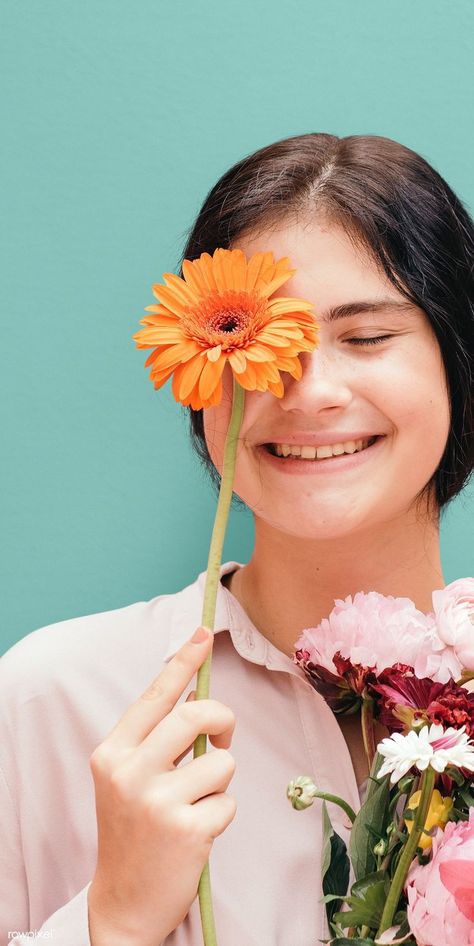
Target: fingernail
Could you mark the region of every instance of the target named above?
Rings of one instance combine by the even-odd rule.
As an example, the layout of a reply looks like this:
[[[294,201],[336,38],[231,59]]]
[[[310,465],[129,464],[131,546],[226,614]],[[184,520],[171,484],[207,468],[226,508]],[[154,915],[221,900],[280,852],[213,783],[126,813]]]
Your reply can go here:
[[[201,626],[197,629],[193,635],[190,640],[195,643],[200,643],[207,639],[210,633],[209,629]]]

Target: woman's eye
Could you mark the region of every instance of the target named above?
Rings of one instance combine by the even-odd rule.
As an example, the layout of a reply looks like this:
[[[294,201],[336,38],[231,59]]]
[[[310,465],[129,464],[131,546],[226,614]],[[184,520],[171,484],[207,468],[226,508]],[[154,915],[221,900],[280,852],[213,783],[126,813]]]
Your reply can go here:
[[[347,339],[350,343],[358,345],[371,344],[376,344],[384,341],[392,337],[391,335],[381,335],[383,336],[369,337],[360,337]]]

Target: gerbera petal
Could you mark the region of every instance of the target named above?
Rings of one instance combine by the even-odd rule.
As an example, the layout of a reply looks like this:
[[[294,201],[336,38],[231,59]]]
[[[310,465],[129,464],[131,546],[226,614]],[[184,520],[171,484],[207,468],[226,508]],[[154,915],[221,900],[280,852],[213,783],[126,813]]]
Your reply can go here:
[[[173,313],[181,318],[186,314],[187,304],[184,304],[177,295],[174,288],[158,284],[153,285],[153,291],[156,296],[166,304],[166,305]]]
[[[183,373],[189,371],[190,362],[179,365],[176,367],[173,373],[172,384],[172,392],[174,397],[177,402],[182,402],[181,398],[180,393],[181,382],[183,377]]]
[[[272,382],[269,382],[268,389],[279,398],[283,397],[284,393],[284,387],[283,382],[280,378],[280,381],[276,383]]]
[[[283,347],[288,347],[288,340],[278,335],[272,335],[270,331],[265,330],[258,333],[257,340],[267,343],[272,346]]]
[[[161,388],[168,380],[173,373],[174,369],[170,367],[170,369],[155,376],[151,371],[150,374],[150,378],[153,382],[156,390]]]
[[[284,357],[279,355],[275,364],[278,369],[291,373],[294,378],[298,380],[302,377],[302,367],[298,358]]]
[[[154,362],[160,353],[160,349],[156,347],[147,358],[144,364],[145,369],[147,367]]]
[[[192,393],[199,380],[200,375],[203,369],[206,360],[202,356],[198,355],[177,369],[178,375],[178,379],[176,383],[179,399],[183,403]]]
[[[182,268],[183,276],[187,283],[194,291],[197,296],[205,295],[207,288],[206,280],[204,280],[201,267],[195,265],[196,261],[193,261],[185,259],[182,263]]]
[[[208,360],[212,362],[216,362],[219,358],[221,354],[222,349],[222,345],[217,345],[207,351],[207,356]]]
[[[273,363],[269,363],[264,365],[264,373],[267,380],[274,382],[280,382],[280,373],[276,367]],[[263,371],[263,365],[262,368]]]
[[[219,404],[222,398],[222,382],[220,379],[218,385],[213,394],[209,399],[202,403],[202,406],[206,409],[215,405]]]
[[[249,291],[256,289],[259,282],[262,269],[268,265],[268,259],[267,254],[261,252],[253,255],[247,265],[247,275],[245,289]]]
[[[205,363],[199,379],[199,394],[203,401],[211,398],[218,384],[226,363],[226,358],[222,357],[216,364],[205,358]]]
[[[233,288],[233,274],[231,257],[222,250],[216,249],[213,255],[213,272],[217,288],[219,292],[224,292],[226,289]]]
[[[166,310],[168,314],[166,316],[161,313],[147,316],[140,320],[140,324],[149,325],[162,326],[167,328],[173,325],[180,325],[180,321],[173,313]]]
[[[237,290],[241,289],[245,276],[245,267],[246,263],[243,251],[239,249],[229,250],[225,250],[217,248],[213,256],[213,270],[216,284],[221,292],[225,291],[226,289]]]
[[[248,390],[255,390],[256,388],[258,374],[255,368],[252,364],[248,363],[245,372],[237,374],[237,379],[240,385]]]
[[[274,276],[270,278],[270,280],[265,287],[265,294],[267,298],[290,278],[294,275],[296,269],[288,269],[289,258],[285,257],[278,262],[275,266]]]
[[[305,313],[313,309],[313,304],[305,300],[298,300],[298,310],[295,309],[295,299],[290,297],[277,297],[277,298],[268,302],[268,308],[270,309],[272,316],[279,315],[288,315],[292,312]]]
[[[174,364],[178,364],[190,360],[193,356],[201,351],[200,347],[194,342],[186,340],[186,341],[172,346],[161,352],[156,361],[155,365],[158,370],[163,370]]]
[[[304,337],[304,333],[302,329],[294,324],[292,327],[286,327],[285,325],[281,325],[279,320],[274,320],[268,323],[267,329],[270,333],[274,333],[291,339],[299,339]]]
[[[277,356],[275,352],[270,348],[262,345],[257,342],[246,348],[245,355],[249,361],[259,362],[272,361],[276,360]]]
[[[164,273],[163,277],[168,287],[172,288],[175,295],[184,306],[193,305],[197,302],[198,298],[192,287],[191,287],[179,276],[173,273]]]
[[[241,350],[237,349],[229,353],[228,358],[232,368],[237,374],[245,371],[247,365],[247,361],[246,356]]]
[[[304,327],[299,325],[299,321],[296,317],[292,320],[278,316],[279,317],[272,318],[269,324],[272,330],[275,328],[288,330],[292,331],[296,329],[303,332]]]
[[[208,253],[204,252],[200,257],[192,262],[195,278],[198,278],[204,282],[206,294],[211,293],[218,292],[218,288],[215,279],[213,269],[213,257]]]
[[[233,283],[232,288],[237,291],[241,291],[243,286],[245,285],[247,265],[246,257],[242,250],[236,248],[231,251],[232,255],[232,271]]]
[[[165,317],[171,317],[169,316],[175,317],[164,305],[160,304],[153,304],[145,307],[145,311],[149,311],[158,315],[162,315]]]
[[[180,328],[172,326],[168,327],[158,327],[150,326],[139,331],[134,337],[137,340],[145,347],[150,347],[156,345],[164,345],[177,344],[183,340],[183,334]]]
[[[198,392],[198,385],[195,386],[191,395],[189,395],[183,403],[191,406],[193,410],[199,410],[204,406]]]

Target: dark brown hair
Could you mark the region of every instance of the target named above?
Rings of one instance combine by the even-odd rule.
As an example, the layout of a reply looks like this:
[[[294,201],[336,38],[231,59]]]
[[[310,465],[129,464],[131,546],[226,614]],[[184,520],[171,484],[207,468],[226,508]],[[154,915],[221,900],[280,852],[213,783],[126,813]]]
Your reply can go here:
[[[418,497],[434,498],[438,511],[455,497],[468,481],[474,466],[474,369],[474,224],[463,204],[436,170],[420,155],[392,139],[373,135],[354,135],[343,138],[323,133],[310,133],[283,139],[260,149],[233,165],[218,181],[207,196],[191,229],[181,259],[195,259],[205,251],[212,254],[217,247],[228,248],[240,236],[254,234],[301,213],[306,219],[319,213],[342,226],[355,242],[364,245],[395,287],[425,312],[436,335],[444,362],[451,409],[450,433],[439,466]],[[208,453],[203,428],[203,412],[188,408],[192,444],[217,490],[221,478]]]

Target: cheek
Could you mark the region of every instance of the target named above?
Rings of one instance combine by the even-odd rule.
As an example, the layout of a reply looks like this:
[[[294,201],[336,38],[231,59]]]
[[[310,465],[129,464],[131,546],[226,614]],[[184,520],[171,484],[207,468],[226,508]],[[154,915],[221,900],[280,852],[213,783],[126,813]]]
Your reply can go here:
[[[390,371],[383,382],[384,390],[385,412],[394,425],[396,434],[405,445],[412,461],[416,456],[418,467],[425,466],[431,476],[438,465],[444,451],[450,428],[450,404],[444,369],[441,356],[431,350],[426,351],[421,346],[418,359],[407,361],[405,369],[398,372],[395,384],[389,384]]]

